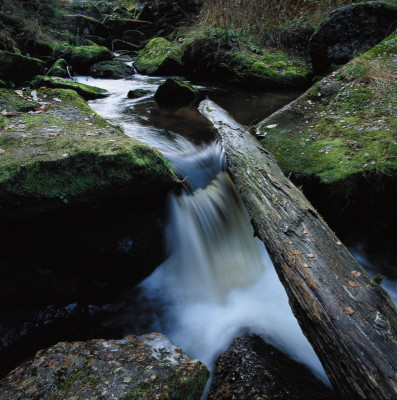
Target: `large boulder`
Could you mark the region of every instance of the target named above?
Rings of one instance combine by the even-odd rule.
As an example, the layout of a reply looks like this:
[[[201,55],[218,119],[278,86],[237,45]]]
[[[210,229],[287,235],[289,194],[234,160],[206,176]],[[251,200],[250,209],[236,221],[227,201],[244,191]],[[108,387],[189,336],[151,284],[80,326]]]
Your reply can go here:
[[[105,47],[96,45],[92,45],[90,46],[79,46],[74,48],[72,52],[70,57],[71,63],[75,70],[81,73],[87,73],[90,67],[96,63],[104,61],[112,60],[113,56],[112,52]]]
[[[55,76],[45,76],[37,75],[31,82],[31,87],[36,88],[44,87],[53,88],[70,89],[75,91],[87,100],[89,100],[106,97],[108,94],[106,90],[93,86],[81,83]]]
[[[332,399],[336,397],[325,384],[318,380],[308,368],[292,360],[286,355],[271,345],[266,343],[256,335],[248,334],[234,339],[230,348],[219,356],[216,362],[213,380],[208,395],[207,400],[230,400],[283,399],[287,400],[300,399],[315,400]]]
[[[94,18],[82,15],[65,15],[64,18],[68,28],[68,30],[74,34],[77,34],[81,36],[89,36],[91,35],[106,38],[109,36],[109,31],[107,27],[103,23],[98,20]]]
[[[36,75],[43,73],[45,68],[45,63],[39,59],[28,57],[22,55],[0,50],[0,79],[12,81],[17,83],[32,79]]]
[[[181,59],[182,51],[182,47],[172,43],[163,38],[159,37],[151,40],[144,49],[140,51],[138,56],[134,63],[134,65],[139,72],[148,75],[177,75],[183,73],[183,68]]]
[[[178,78],[168,78],[164,83],[159,86],[154,96],[157,103],[162,106],[179,106],[188,105],[198,98],[199,90],[195,88],[189,83]]]
[[[133,71],[131,67],[122,62],[118,61],[103,61],[98,63],[97,63],[92,66],[89,71],[89,75],[90,75],[96,78],[103,78],[120,79],[128,77],[132,75]]]
[[[46,398],[57,399],[85,399],[104,398],[117,400],[132,399],[149,399],[200,400],[210,371],[198,360],[190,360],[186,354],[176,347],[163,335],[153,333],[138,337],[128,336],[121,340],[93,340],[86,342],[60,343],[46,350],[39,351],[33,360],[26,362],[12,372],[0,382],[0,397],[4,400],[20,400],[28,398],[34,400]]]
[[[281,50],[252,48],[252,50],[242,50],[238,47],[231,46],[230,43],[238,43],[238,38],[225,39],[226,35],[219,34],[213,38],[203,33],[192,40],[190,38],[185,44],[182,60],[186,73],[191,76],[202,79],[209,79],[227,82],[232,82],[244,86],[271,88],[306,86],[311,75],[309,63],[302,56]]]
[[[394,31],[397,27],[397,5],[394,3],[375,1],[367,4],[355,4],[333,11],[313,35],[310,40],[310,55],[312,60],[313,68],[315,73],[325,73],[333,66],[337,66],[345,64],[355,56],[368,50],[384,39],[388,35]]]

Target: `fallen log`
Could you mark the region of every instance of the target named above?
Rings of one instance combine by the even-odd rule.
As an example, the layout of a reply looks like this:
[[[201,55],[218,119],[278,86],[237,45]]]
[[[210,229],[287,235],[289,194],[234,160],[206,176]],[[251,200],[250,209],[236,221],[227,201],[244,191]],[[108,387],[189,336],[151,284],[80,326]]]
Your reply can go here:
[[[298,188],[284,176],[271,154],[266,151],[259,142],[217,105],[209,100],[204,100],[199,107],[200,112],[211,121],[221,137],[226,154],[228,170],[242,197],[256,234],[265,244],[279,277],[285,288],[293,311],[303,331],[312,345],[338,395],[343,398],[397,399],[397,312],[394,304],[385,290],[363,270]]]

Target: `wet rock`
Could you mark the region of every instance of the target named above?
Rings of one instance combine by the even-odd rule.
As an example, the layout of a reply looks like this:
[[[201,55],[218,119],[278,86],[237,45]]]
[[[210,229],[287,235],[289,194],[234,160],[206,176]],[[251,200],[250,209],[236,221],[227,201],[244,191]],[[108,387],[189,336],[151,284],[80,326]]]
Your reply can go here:
[[[160,85],[155,94],[155,99],[158,104],[163,106],[172,105],[182,106],[183,105],[188,105],[194,101],[198,97],[199,93],[198,89],[194,88],[191,84],[178,78],[168,78],[164,83]]]
[[[90,69],[89,72],[90,75],[96,78],[101,78],[120,79],[128,77],[132,75],[132,68],[124,63],[117,61],[103,61],[93,65]]]
[[[128,31],[124,31],[122,35],[122,40],[136,45],[140,44],[140,43],[146,39],[146,37],[144,33],[138,30],[126,30]]]
[[[42,76],[38,75],[31,83],[31,87],[36,88],[45,87],[52,88],[71,89],[75,91],[87,100],[89,100],[106,97],[108,94],[106,90],[93,86],[88,85],[73,81],[69,79],[65,79],[60,77],[50,76]]]
[[[93,45],[91,46],[80,46],[74,48],[71,54],[71,63],[75,70],[82,73],[87,73],[90,67],[96,63],[104,61],[112,60],[113,56],[110,50],[103,46]]]
[[[116,51],[122,50],[126,50],[130,52],[130,54],[137,54],[137,50],[138,51],[143,48],[141,47],[136,45],[119,39],[117,39],[113,41],[113,49]]]
[[[44,62],[38,59],[24,56],[6,51],[0,51],[0,79],[5,80],[9,80],[15,82],[22,82],[31,79],[36,75],[43,73],[45,66]]]
[[[39,351],[33,360],[25,363],[13,371],[0,382],[0,397],[4,400],[40,399],[44,398],[59,399],[94,399],[98,398],[125,399],[141,399],[168,398],[184,400],[188,398],[193,400],[200,399],[209,375],[208,369],[197,360],[191,360],[181,350],[177,348],[163,335],[154,333],[138,337],[128,336],[121,340],[92,340],[88,342],[60,343],[46,350]]]
[[[130,99],[134,99],[142,97],[147,95],[151,93],[151,91],[150,90],[138,89],[133,89],[135,90],[130,90],[127,95],[128,98]]]
[[[181,58],[182,50],[181,46],[172,43],[163,38],[159,37],[153,39],[146,45],[144,49],[140,51],[138,56],[134,63],[137,70],[141,73],[149,75],[176,75],[183,72],[183,70]]]
[[[112,36],[118,38],[122,38],[124,32],[129,31],[138,31],[145,30],[150,28],[151,22],[132,19],[109,17],[105,19],[104,24],[109,30]]]
[[[394,31],[397,27],[397,6],[383,2],[376,1],[368,4],[360,4],[352,5],[333,11],[320,27],[313,35],[310,40],[310,53],[315,73],[324,73],[333,65],[338,65],[345,64],[355,56],[368,50],[384,39],[388,35]]]
[[[308,368],[294,361],[274,347],[264,342],[256,335],[248,334],[239,338],[235,338],[229,350],[219,356],[216,362],[213,380],[208,395],[208,400],[226,400],[233,399],[237,400],[274,399],[335,399],[334,395],[329,388],[315,377]]]

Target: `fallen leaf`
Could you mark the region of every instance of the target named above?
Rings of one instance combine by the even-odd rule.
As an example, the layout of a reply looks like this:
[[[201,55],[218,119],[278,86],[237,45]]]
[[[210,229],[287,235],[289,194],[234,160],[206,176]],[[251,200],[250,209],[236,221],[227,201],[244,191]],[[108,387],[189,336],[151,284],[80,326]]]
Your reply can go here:
[[[355,270],[351,271],[351,273],[352,274],[354,278],[357,278],[361,276],[361,272],[357,271],[358,270]]]
[[[302,255],[302,251],[298,250],[294,250],[293,253],[295,255],[300,255],[298,256]]]
[[[308,256],[306,257],[310,258],[314,258],[314,254],[310,253],[306,255]]]
[[[15,93],[20,96],[23,97],[23,91],[21,90],[15,90]]]
[[[342,243],[343,242],[339,241],[336,243],[338,246],[342,246]]]
[[[275,129],[273,128],[277,127],[278,124],[274,124],[266,126],[266,128],[271,129]]]
[[[353,281],[348,281],[348,284],[353,287],[357,287],[357,284]]]
[[[184,352],[180,349],[176,348],[175,351],[176,352],[182,355],[183,353]]]
[[[348,315],[352,315],[354,312],[354,311],[349,305],[348,307],[344,307],[343,309]]]
[[[302,265],[306,268],[311,268],[311,265],[307,263],[305,263]]]
[[[44,90],[48,89],[44,86],[43,86],[38,89],[42,90]]]
[[[308,234],[308,233],[304,228],[303,233],[304,234]]]
[[[58,98],[53,98],[53,100],[57,102],[61,102],[62,100]]]
[[[31,90],[31,95],[34,101],[38,101],[37,92],[38,91],[34,90],[32,92]]]
[[[2,154],[6,151],[4,149],[0,149],[0,154]]]
[[[293,244],[293,241],[292,240],[288,240],[290,241],[287,243],[292,244]]]

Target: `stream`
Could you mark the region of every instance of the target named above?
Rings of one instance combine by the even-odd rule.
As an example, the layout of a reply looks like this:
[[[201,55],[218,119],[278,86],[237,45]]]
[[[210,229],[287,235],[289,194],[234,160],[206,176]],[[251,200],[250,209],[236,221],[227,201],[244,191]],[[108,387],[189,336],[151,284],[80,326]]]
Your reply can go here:
[[[198,358],[211,369],[218,355],[227,349],[234,337],[246,332],[253,332],[307,366],[324,382],[329,383],[321,364],[292,314],[285,291],[279,280],[263,243],[254,238],[248,215],[232,182],[225,170],[225,155],[207,120],[193,107],[184,107],[177,110],[158,108],[152,95],[165,78],[149,77],[136,74],[126,80],[95,79],[90,77],[79,77],[77,81],[103,88],[111,92],[108,98],[90,101],[90,106],[100,115],[123,127],[126,134],[154,147],[170,160],[179,176],[185,179],[186,191],[180,194],[171,194],[169,200],[169,214],[166,232],[167,260],[135,289],[132,300],[116,312],[107,324],[120,326],[128,334],[138,334],[156,331],[163,333],[192,358]],[[298,96],[298,92],[280,93],[261,92],[250,94],[205,86],[211,94],[211,99],[227,110],[238,122],[251,126]],[[137,99],[127,99],[127,91],[140,88],[152,91],[150,95]],[[397,284],[389,280],[386,284],[396,301]],[[357,248],[354,256],[365,265],[364,253]]]

